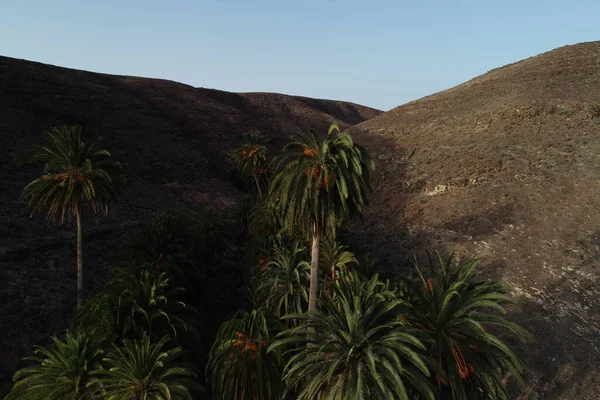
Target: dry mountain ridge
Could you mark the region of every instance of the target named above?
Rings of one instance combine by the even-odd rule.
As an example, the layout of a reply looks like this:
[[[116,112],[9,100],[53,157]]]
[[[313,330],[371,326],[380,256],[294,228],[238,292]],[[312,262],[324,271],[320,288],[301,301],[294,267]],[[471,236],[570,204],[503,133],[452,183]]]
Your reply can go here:
[[[0,281],[4,282],[0,295],[0,397],[10,384],[10,380],[22,357],[31,355],[34,344],[49,344],[51,334],[61,334],[71,321],[75,284],[74,258],[75,252],[74,227],[45,226],[43,215],[30,218],[21,212],[23,204],[18,200],[23,187],[42,171],[35,167],[18,167],[14,161],[16,153],[30,148],[32,144],[41,140],[43,132],[59,124],[81,124],[87,138],[101,136],[105,146],[127,163],[128,188],[125,196],[107,219],[103,219],[97,227],[92,219],[85,221],[87,280],[92,290],[102,286],[124,234],[140,223],[146,222],[157,212],[184,207],[204,199],[223,205],[234,200],[239,192],[232,182],[233,174],[229,153],[240,141],[241,133],[254,127],[272,137],[274,148],[292,135],[311,128],[324,131],[333,121],[345,128],[381,113],[374,109],[344,102],[265,93],[240,94],[194,87],[170,81],[86,72],[0,56],[0,238]]]
[[[351,128],[352,132],[376,154],[378,173],[372,204],[365,217],[367,228],[357,233],[356,243],[376,250],[388,260],[406,265],[406,257],[428,248],[470,256],[483,257],[487,266],[483,272],[512,285],[519,301],[515,314],[520,322],[536,335],[538,341],[527,347],[531,369],[529,389],[522,398],[576,399],[600,399],[600,273],[600,42],[590,42],[561,48],[494,70],[458,86],[396,108]]]

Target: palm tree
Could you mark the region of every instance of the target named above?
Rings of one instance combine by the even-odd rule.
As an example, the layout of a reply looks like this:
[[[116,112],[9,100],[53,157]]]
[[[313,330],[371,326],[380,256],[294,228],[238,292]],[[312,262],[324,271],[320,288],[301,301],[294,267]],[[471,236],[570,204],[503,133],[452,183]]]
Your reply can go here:
[[[255,278],[257,285],[257,289],[267,308],[272,314],[280,318],[286,314],[302,312],[308,301],[308,292],[307,287],[310,280],[310,265],[306,260],[306,249],[300,246],[298,241],[293,241],[289,246],[275,245],[271,248],[272,254],[268,258]]]
[[[370,189],[370,178],[375,166],[368,153],[362,146],[355,144],[348,133],[339,131],[338,125],[332,125],[329,129],[327,138],[320,143],[313,132],[286,146],[283,153],[276,161],[278,171],[271,184],[269,196],[271,201],[275,206],[284,229],[293,235],[302,234],[312,238],[310,295],[309,300],[309,310],[315,310],[317,306],[319,279],[319,250],[323,237],[334,236],[335,231],[342,221],[354,216],[360,215],[363,205],[367,203],[367,193]],[[291,152],[291,148],[298,149]]]
[[[280,323],[272,317],[263,308],[250,311],[240,310],[229,320],[224,322],[219,329],[215,342],[210,352],[209,363],[207,367],[207,378],[211,381],[214,398],[218,400],[271,400],[280,399],[283,391],[281,380],[280,355],[277,351],[267,353],[267,349],[273,338],[281,329]]]
[[[266,173],[268,169],[268,153],[267,144],[269,140],[257,130],[251,130],[243,135],[243,139],[244,143],[233,151],[234,160],[237,168],[244,175],[252,178],[254,182],[260,199],[263,199],[261,179]]]
[[[415,259],[414,263],[420,279],[420,288],[409,284],[409,310],[406,316],[409,322],[413,324],[426,335],[430,354],[445,373],[436,379],[439,399],[490,399],[510,399],[506,386],[507,377],[513,377],[518,384],[523,384],[524,363],[507,344],[490,331],[491,327],[503,329],[515,335],[522,340],[528,340],[532,338],[531,334],[505,317],[506,307],[515,302],[509,297],[510,287],[489,280],[483,281],[477,280],[474,271],[480,260],[472,259],[457,267],[453,268],[451,258],[445,261],[438,256],[440,266],[436,268],[430,259],[431,278],[426,278]]]
[[[324,288],[331,292],[330,284],[332,280],[337,280],[342,270],[358,264],[358,261],[353,253],[347,250],[348,247],[330,237],[323,241],[322,247],[322,251],[320,255],[320,268],[323,279]]]
[[[199,313],[195,308],[185,302],[184,289],[177,287],[171,287],[170,282],[165,273],[150,270],[145,266],[138,267],[132,266],[120,266],[113,269],[112,276],[105,290],[87,301],[85,306],[78,315],[76,321],[78,326],[92,327],[114,342],[120,342],[123,338],[135,339],[148,335],[154,339],[159,339],[167,334],[175,344],[185,342],[188,347],[200,347],[199,333],[201,329]]]
[[[16,372],[14,376],[15,385],[6,397],[7,400],[35,400],[39,399],[58,400],[74,399],[79,400],[93,399],[93,391],[86,386],[90,379],[90,372],[99,367],[103,354],[103,340],[91,330],[82,330],[73,332],[67,332],[63,341],[53,336],[54,347],[50,348],[37,347],[36,353],[38,357],[25,358],[35,363]]]
[[[198,332],[200,328],[199,323],[199,313],[195,308],[185,303],[184,298],[184,289],[177,287],[172,287],[165,273],[159,273],[142,268],[138,271],[131,267],[122,267],[113,269],[113,275],[106,290],[114,301],[117,325],[120,329],[120,337],[140,337],[147,333],[151,338],[158,339],[167,334],[176,342],[182,334],[190,335],[199,344]]]
[[[300,321],[299,325],[281,333],[268,350],[276,350],[283,346],[294,346],[287,353],[288,359],[284,369],[283,378],[286,384],[287,394],[295,389],[299,400],[323,399],[364,399],[381,400],[396,399],[409,400],[418,393],[426,399],[433,399],[424,345],[411,332],[411,328],[397,315],[402,303],[387,283],[380,282],[376,276],[368,281],[362,281],[354,272],[343,272],[339,281],[333,282],[334,295],[320,298],[320,311],[286,316]]]
[[[48,220],[61,224],[75,216],[77,228],[77,310],[81,309],[84,299],[83,243],[82,214],[84,204],[88,204],[92,213],[96,218],[102,214],[107,215],[110,206],[125,189],[125,177],[120,163],[114,160],[108,151],[99,147],[97,142],[83,142],[81,136],[82,128],[77,126],[60,126],[47,133],[47,145],[36,146],[34,150],[19,156],[20,163],[44,163],[44,174],[26,186],[22,194],[22,199],[26,201],[32,212],[45,212]]]
[[[170,399],[177,400],[192,400],[192,391],[199,391],[203,389],[197,382],[198,376],[191,365],[177,361],[183,354],[182,348],[164,349],[168,337],[163,338],[156,343],[151,343],[149,336],[145,336],[141,339],[133,341],[124,340],[121,347],[116,347],[103,360],[105,367],[94,372],[95,381],[90,382],[89,386],[97,389],[98,397],[107,400],[137,399],[158,400]]]

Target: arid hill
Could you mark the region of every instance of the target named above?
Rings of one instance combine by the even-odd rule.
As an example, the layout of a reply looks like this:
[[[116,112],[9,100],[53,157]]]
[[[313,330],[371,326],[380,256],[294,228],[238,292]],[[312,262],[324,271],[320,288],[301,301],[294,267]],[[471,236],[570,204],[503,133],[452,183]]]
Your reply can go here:
[[[538,341],[527,347],[531,366],[530,389],[522,398],[579,399],[600,399],[600,167],[600,41],[564,47],[494,70],[454,88],[401,106],[350,129],[375,155],[379,171],[373,200],[365,218],[366,228],[357,229],[356,243],[366,248],[375,248],[389,261],[406,266],[407,257],[424,249],[436,249],[462,257],[481,256],[486,264],[482,271],[513,286],[520,302],[515,314],[520,322],[536,335]]]
[[[62,68],[0,56],[0,280],[3,284],[0,294],[0,398],[22,357],[32,354],[33,344],[49,344],[49,335],[60,333],[67,327],[73,315],[75,272],[74,268],[75,252],[74,227],[45,226],[43,215],[30,217],[22,212],[22,204],[19,199],[22,188],[42,171],[35,167],[17,167],[14,155],[40,141],[44,131],[60,124],[80,124],[87,138],[102,137],[104,145],[125,161],[129,185],[126,194],[109,218],[101,220],[98,227],[92,219],[85,221],[87,279],[92,290],[102,287],[116,251],[127,231],[141,222],[147,222],[154,213],[187,205],[193,202],[205,200],[220,204],[234,201],[237,194],[228,153],[239,143],[242,132],[251,128],[259,129],[271,137],[275,147],[291,135],[310,128],[325,130],[333,121],[344,127],[358,123],[379,114],[378,110],[349,103],[265,93],[239,94],[193,87],[169,81],[93,73]]]

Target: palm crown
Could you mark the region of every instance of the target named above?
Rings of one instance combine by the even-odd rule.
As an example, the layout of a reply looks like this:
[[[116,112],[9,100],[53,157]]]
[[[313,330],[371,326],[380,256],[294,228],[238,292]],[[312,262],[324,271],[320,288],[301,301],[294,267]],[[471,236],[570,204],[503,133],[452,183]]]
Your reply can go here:
[[[156,343],[151,343],[149,336],[145,336],[141,339],[133,341],[124,340],[121,347],[115,347],[103,361],[105,365],[103,369],[94,371],[94,380],[89,385],[95,388],[100,398],[108,400],[137,399],[160,400],[166,399],[181,400],[192,400],[192,391],[198,391],[202,389],[197,382],[197,375],[192,366],[178,361],[183,354],[182,348],[164,349],[167,337],[163,338]]]
[[[102,339],[91,330],[73,332],[67,332],[63,341],[56,337],[52,338],[55,345],[51,348],[37,347],[38,357],[31,357],[26,359],[35,363],[20,370],[14,376],[15,384],[12,390],[7,396],[6,400],[31,400],[46,399],[51,400],[76,399],[85,400],[93,398],[93,391],[86,387],[90,379],[90,372],[99,367],[103,354]]]
[[[233,151],[234,160],[237,168],[242,174],[253,178],[260,198],[263,199],[261,177],[267,172],[268,166],[268,151],[267,147],[268,139],[258,131],[251,130],[243,135],[243,139],[244,143]]]
[[[363,147],[353,142],[351,136],[345,132],[341,132],[335,123],[329,129],[327,138],[320,143],[313,132],[300,136],[299,140],[286,146],[282,155],[275,160],[279,172],[273,179],[271,186],[272,200],[279,204],[280,216],[285,229],[297,233],[299,229],[306,234],[312,234],[315,228],[321,233],[334,231],[343,219],[360,214],[363,205],[367,203],[367,193],[370,189],[371,174],[374,170],[374,164],[367,152]]]
[[[510,399],[504,378],[511,376],[521,385],[524,369],[524,363],[508,346],[488,329],[492,326],[505,330],[515,335],[522,340],[529,340],[532,336],[521,327],[505,318],[506,306],[513,304],[513,300],[508,296],[510,290],[508,286],[491,281],[477,281],[475,275],[475,268],[480,260],[470,260],[456,268],[452,267],[451,259],[445,261],[439,258],[439,269],[430,264],[432,277],[426,278],[415,260],[415,265],[421,281],[420,288],[412,286],[409,311],[407,315],[408,320],[422,331],[425,335],[431,355],[445,372],[445,376],[438,376],[437,382],[441,398],[463,399],[468,398],[479,398]]]
[[[288,390],[296,390],[300,400],[324,399],[370,399],[374,400],[409,399],[417,392],[427,399],[434,398],[428,378],[430,373],[425,359],[425,345],[412,334],[411,329],[397,314],[402,303],[388,284],[379,281],[377,276],[368,281],[362,281],[355,273],[343,272],[340,280],[333,282],[333,295],[320,298],[320,311],[286,316],[301,321],[298,326],[283,332],[269,350],[277,349],[283,346],[292,345],[283,376]]]
[[[258,309],[250,311],[240,310],[231,319],[224,322],[219,329],[215,342],[210,352],[210,358],[206,373],[210,378],[215,398],[221,400],[273,400],[280,399],[282,391],[281,374],[278,351],[267,353],[267,349],[273,338],[281,330],[281,324],[263,309]]]
[[[123,174],[121,164],[113,159],[108,151],[99,147],[97,142],[83,142],[81,136],[81,127],[75,126],[62,126],[53,129],[47,133],[47,145],[36,146],[34,150],[20,155],[19,160],[23,163],[44,163],[44,174],[26,186],[22,195],[23,199],[27,201],[32,212],[46,212],[49,220],[61,223],[66,219],[73,218],[84,203],[88,204],[93,214],[97,216],[108,213],[110,204],[114,202],[124,189],[125,185],[125,178]]]

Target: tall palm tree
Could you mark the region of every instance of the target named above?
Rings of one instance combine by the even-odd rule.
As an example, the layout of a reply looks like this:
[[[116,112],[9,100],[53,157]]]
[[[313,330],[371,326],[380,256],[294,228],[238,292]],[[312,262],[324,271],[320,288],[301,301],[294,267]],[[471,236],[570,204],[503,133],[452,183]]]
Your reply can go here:
[[[360,214],[363,206],[367,203],[367,193],[370,189],[370,178],[374,168],[374,164],[366,150],[354,142],[348,133],[340,131],[337,125],[332,125],[329,129],[327,138],[320,143],[313,132],[286,146],[283,153],[276,161],[278,172],[271,183],[269,195],[271,203],[275,204],[284,229],[293,234],[303,234],[312,239],[309,310],[316,310],[319,290],[319,251],[322,239],[333,234],[342,221]]]
[[[306,248],[300,246],[299,241],[293,241],[289,246],[276,245],[272,246],[272,255],[267,258],[262,270],[256,275],[257,289],[267,308],[272,314],[280,318],[286,314],[302,312],[308,301],[308,292],[307,287],[310,280],[310,265],[306,260]]]
[[[37,357],[25,358],[34,363],[16,372],[14,376],[15,385],[6,397],[7,400],[35,400],[39,399],[58,400],[74,399],[79,400],[90,400],[94,398],[93,391],[86,386],[90,379],[90,372],[99,367],[103,354],[103,340],[91,330],[82,330],[73,332],[67,332],[63,341],[53,336],[54,347],[50,348],[38,347],[36,351]]]
[[[333,282],[334,295],[322,297],[320,301],[321,308],[317,312],[292,315],[286,317],[300,320],[300,324],[281,333],[268,350],[276,350],[283,346],[291,346],[287,353],[288,358],[283,375],[287,392],[296,391],[298,400],[361,399],[380,400],[397,399],[408,400],[419,394],[426,399],[433,399],[433,395],[424,344],[413,335],[411,328],[397,315],[402,303],[387,283],[380,282],[376,276],[368,281],[362,281],[354,272],[343,272],[340,280]]]
[[[95,379],[87,385],[96,389],[99,398],[107,400],[137,399],[158,400],[170,399],[177,400],[192,400],[192,392],[201,391],[202,387],[198,383],[198,376],[191,365],[177,361],[183,354],[182,348],[164,349],[168,338],[164,338],[153,344],[148,336],[144,336],[142,339],[133,341],[124,340],[121,347],[116,347],[103,360],[105,367],[92,373]]]
[[[507,377],[513,377],[518,384],[523,384],[524,363],[511,348],[491,331],[492,327],[512,333],[522,340],[528,340],[532,338],[531,334],[505,317],[507,307],[515,302],[509,297],[510,290],[508,286],[488,280],[476,280],[475,269],[480,260],[472,259],[457,267],[453,267],[451,258],[443,261],[438,255],[439,265],[435,266],[431,260],[429,266],[431,277],[426,278],[415,259],[414,263],[420,278],[420,287],[409,284],[409,310],[405,318],[425,334],[430,353],[444,372],[436,378],[439,399],[510,399],[506,386]]]
[[[19,155],[20,163],[41,163],[45,165],[43,174],[24,188],[22,195],[32,213],[37,212],[45,212],[48,220],[61,224],[75,216],[77,228],[77,310],[83,306],[84,297],[83,242],[82,219],[83,207],[86,203],[95,217],[108,214],[110,206],[125,189],[125,177],[120,163],[114,160],[108,151],[99,147],[97,141],[83,142],[81,136],[82,128],[77,126],[60,126],[47,133],[47,144],[36,146],[33,151]]]
[[[243,144],[233,150],[234,159],[237,169],[244,175],[252,178],[256,187],[260,199],[263,199],[262,185],[261,180],[265,175],[268,169],[268,150],[267,145],[269,140],[257,130],[251,130],[243,135]]]
[[[215,342],[210,352],[209,363],[207,367],[207,378],[211,383],[214,398],[218,400],[271,400],[280,399],[283,391],[281,380],[280,355],[278,351],[267,353],[267,349],[275,335],[281,330],[281,324],[263,309],[256,309],[251,311],[240,310],[231,319],[224,322],[219,329]]]

